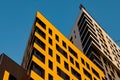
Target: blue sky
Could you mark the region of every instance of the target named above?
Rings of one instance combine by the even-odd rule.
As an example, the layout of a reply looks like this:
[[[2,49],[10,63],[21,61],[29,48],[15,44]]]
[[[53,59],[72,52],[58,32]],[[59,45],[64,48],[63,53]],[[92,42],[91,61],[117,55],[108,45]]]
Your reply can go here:
[[[114,0],[116,1],[110,0],[0,0],[0,54],[3,53],[7,54],[7,55],[19,64],[21,64],[21,63],[26,46],[30,33],[35,17],[36,11],[40,11],[50,22],[54,25],[67,37],[68,37],[70,33],[78,15],[80,11],[79,7],[81,3],[82,4],[92,16],[106,31],[112,38],[114,40],[120,40],[120,0]],[[117,43],[120,45],[120,42]]]

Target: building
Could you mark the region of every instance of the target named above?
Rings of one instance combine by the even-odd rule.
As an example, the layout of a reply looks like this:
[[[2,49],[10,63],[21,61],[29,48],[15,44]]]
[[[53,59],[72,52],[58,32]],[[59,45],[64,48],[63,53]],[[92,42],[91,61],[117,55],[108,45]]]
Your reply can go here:
[[[7,56],[5,54],[1,54],[0,57],[0,80],[29,80],[29,76],[27,76],[25,70],[20,66],[12,60]]]
[[[110,37],[102,27],[94,20],[92,16],[90,16],[90,15],[82,5],[81,7],[81,11],[73,28],[69,38],[71,42],[83,52],[87,57],[103,71],[104,71],[105,76],[106,78],[104,79],[109,80],[120,80],[120,48]]]
[[[101,70],[88,58],[76,47],[71,43],[69,39],[68,39],[49,22],[41,13],[37,12],[36,15],[35,21],[33,25],[32,29],[26,49],[22,63],[22,67],[26,70],[27,70],[27,74],[30,75],[31,79],[38,80],[104,80],[104,74],[102,70]]]

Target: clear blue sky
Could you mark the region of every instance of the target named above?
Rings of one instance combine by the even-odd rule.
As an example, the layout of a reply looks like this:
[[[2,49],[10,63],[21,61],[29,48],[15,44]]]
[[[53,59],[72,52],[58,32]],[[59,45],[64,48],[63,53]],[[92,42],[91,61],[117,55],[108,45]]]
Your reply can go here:
[[[26,46],[30,33],[34,20],[36,12],[36,11],[40,11],[47,19],[61,31],[64,35],[68,37],[75,22],[78,15],[80,11],[79,6],[81,4],[83,4],[87,10],[94,18],[106,31],[113,39],[114,40],[119,40],[120,38],[120,0],[78,0],[0,0],[0,54],[4,52],[6,54],[15,61],[19,64],[21,64],[21,63]]]

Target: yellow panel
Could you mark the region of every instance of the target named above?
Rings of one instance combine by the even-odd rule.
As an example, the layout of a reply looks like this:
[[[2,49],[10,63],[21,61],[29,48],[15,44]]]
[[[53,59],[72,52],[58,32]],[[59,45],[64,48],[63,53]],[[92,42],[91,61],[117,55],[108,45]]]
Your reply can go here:
[[[9,78],[9,73],[10,72],[6,71],[5,70],[3,80],[8,80]]]
[[[30,77],[35,80],[45,80],[43,79],[37,74],[32,70],[31,71]]]

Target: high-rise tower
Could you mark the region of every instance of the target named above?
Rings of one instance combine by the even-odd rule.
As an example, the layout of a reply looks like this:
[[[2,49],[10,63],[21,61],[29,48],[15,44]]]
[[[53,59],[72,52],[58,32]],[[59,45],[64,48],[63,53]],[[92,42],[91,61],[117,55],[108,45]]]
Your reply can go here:
[[[75,24],[69,38],[72,43],[82,51],[83,51],[84,54],[95,64],[103,71],[104,71],[106,78],[106,80],[120,80],[120,49],[118,45],[113,41],[103,28],[92,18],[83,6],[81,6],[81,11]]]
[[[30,75],[31,79],[38,80],[104,80],[104,74],[102,70],[101,70],[91,61],[76,47],[62,34],[41,14],[38,12],[37,12],[34,24],[32,30],[24,56],[22,64],[22,67],[27,70],[27,74]]]

